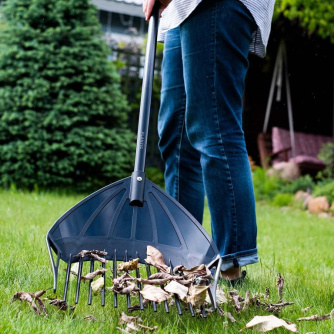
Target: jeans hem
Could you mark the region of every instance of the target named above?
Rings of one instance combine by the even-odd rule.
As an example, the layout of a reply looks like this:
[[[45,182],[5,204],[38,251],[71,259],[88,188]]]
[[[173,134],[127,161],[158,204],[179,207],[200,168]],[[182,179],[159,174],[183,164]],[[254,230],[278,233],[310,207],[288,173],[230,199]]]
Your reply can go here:
[[[257,249],[254,249],[256,250],[237,252],[239,253],[230,254],[225,256],[222,256],[222,263],[221,270],[224,271],[236,267],[240,267],[260,262],[259,261],[259,257],[258,256]]]

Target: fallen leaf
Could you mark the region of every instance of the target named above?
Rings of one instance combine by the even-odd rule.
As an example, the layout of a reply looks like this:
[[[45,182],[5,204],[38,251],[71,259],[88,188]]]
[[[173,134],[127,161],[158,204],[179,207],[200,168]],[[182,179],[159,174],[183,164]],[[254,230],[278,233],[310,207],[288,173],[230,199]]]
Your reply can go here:
[[[277,281],[276,283],[278,290],[279,297],[282,302],[283,299],[283,293],[284,283],[284,279],[280,273],[279,272]]]
[[[96,277],[96,276],[104,274],[106,271],[107,273],[107,269],[103,268],[100,269],[95,271],[87,274],[85,276],[81,276],[81,280],[90,280]]]
[[[124,282],[128,281],[132,281],[136,280],[136,279],[127,273],[124,273],[123,275],[118,278],[115,278],[113,281],[114,285],[119,286],[123,284]]]
[[[126,262],[124,262],[120,263],[117,267],[117,271],[129,271],[134,270],[138,268],[139,268],[139,262],[138,264],[139,258],[136,258],[136,259]]]
[[[165,262],[164,258],[161,252],[157,249],[152,246],[148,245],[147,248],[147,257],[145,260],[146,263],[152,265],[161,271],[166,273],[170,273],[170,267],[167,266]]]
[[[298,318],[297,321],[321,321],[331,319],[334,317],[334,308],[329,314],[319,315],[314,315],[307,317]]]
[[[108,261],[104,258],[100,257],[103,256],[107,256],[108,253],[104,251],[94,250],[91,251],[87,250],[82,250],[81,252],[76,255],[76,257],[80,257],[84,258],[86,256],[92,258],[94,258],[99,261],[103,263],[107,263]]]
[[[170,293],[173,293],[177,295],[181,299],[179,300],[185,301],[187,298],[188,288],[181,284],[175,281],[172,281],[164,287],[164,290]]]
[[[140,291],[140,290],[134,283],[130,282],[127,282],[120,286],[117,288],[115,288],[115,286],[112,287],[112,291],[119,294],[128,294],[134,291]]]
[[[11,303],[17,300],[21,302],[26,301],[29,305],[31,310],[35,312],[36,314],[41,315],[43,314],[47,315],[47,312],[43,302],[39,297],[35,297],[35,293],[21,291],[15,293],[11,301]],[[41,292],[40,291],[36,293],[37,295]],[[37,301],[38,307],[35,302],[35,301]]]
[[[34,297],[37,298],[42,297],[40,296],[44,295],[47,290],[41,290],[39,291],[34,293]]]
[[[142,323],[144,321],[138,316],[129,316],[124,313],[123,311],[121,314],[121,317],[119,321],[119,324],[134,323],[138,322]]]
[[[144,284],[155,285],[163,285],[171,280],[167,278],[161,279],[150,279],[138,278],[137,281]]]
[[[228,318],[232,323],[236,322],[235,318],[234,318],[230,312],[226,312],[224,311],[219,307],[217,307],[217,310],[220,315]]]
[[[245,329],[247,329],[251,328],[256,330],[260,332],[267,332],[272,330],[276,328],[283,327],[292,332],[298,332],[296,324],[292,323],[288,323],[285,321],[274,316],[274,315],[271,315],[267,316],[255,316],[249,323],[248,322],[244,328],[240,330],[240,332]]]
[[[174,275],[183,275],[185,279],[193,279],[199,276],[203,278],[204,279],[209,279],[209,280],[213,279],[211,272],[208,268],[208,267],[203,264],[196,266],[189,269],[182,265],[175,267],[173,271]]]
[[[206,297],[207,291],[209,288],[209,286],[203,286],[195,285],[191,285],[189,289],[189,295],[187,298],[187,302],[189,302],[194,306],[200,306],[204,304]]]
[[[98,320],[95,316],[91,315],[88,315],[84,317],[83,320],[85,321],[89,320],[90,321],[96,322]]]
[[[305,313],[311,309],[312,307],[313,306],[309,306],[301,310],[304,314]]]
[[[245,298],[243,304],[242,310],[246,310],[248,307],[250,303],[250,292],[249,289],[246,293]]]
[[[223,304],[228,302],[228,301],[225,295],[224,290],[219,287],[217,287],[216,292],[216,303],[219,305]],[[206,303],[211,304],[211,299],[208,294],[206,297]]]
[[[141,324],[138,324],[138,327],[146,331],[154,331],[158,329],[158,328],[157,326],[151,327],[145,326]]]
[[[148,300],[154,301],[159,303],[164,301],[171,297],[169,294],[162,289],[158,287],[151,285],[145,285],[145,286],[140,292],[143,297],[144,298]]]
[[[70,281],[72,281],[77,278],[75,277],[78,276],[79,267],[79,263],[77,262],[75,263],[73,263],[70,270]]]
[[[52,300],[49,304],[55,306],[60,310],[65,311],[67,311],[69,307],[69,304],[67,302],[60,299],[56,299]],[[76,307],[70,307],[70,309],[74,309]]]
[[[98,295],[104,286],[104,277],[101,277],[91,283],[91,287],[94,295]]]

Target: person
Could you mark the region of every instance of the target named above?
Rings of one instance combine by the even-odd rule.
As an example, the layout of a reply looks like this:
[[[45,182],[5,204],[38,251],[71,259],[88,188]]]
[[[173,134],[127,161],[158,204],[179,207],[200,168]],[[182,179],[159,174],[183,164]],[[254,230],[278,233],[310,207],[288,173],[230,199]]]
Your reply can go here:
[[[166,191],[179,202],[202,224],[204,201],[206,195],[210,212],[212,236],[222,258],[221,276],[233,283],[243,278],[241,267],[258,262],[258,255],[256,242],[257,230],[254,193],[251,171],[242,126],[242,100],[248,64],[248,52],[264,57],[269,36],[274,5],[274,0],[161,0],[161,17],[159,27],[158,40],[164,42],[164,49],[161,73],[162,77],[161,101],[158,119],[159,147],[165,166],[165,181]],[[147,20],[150,16],[155,0],[143,0],[143,10]]]

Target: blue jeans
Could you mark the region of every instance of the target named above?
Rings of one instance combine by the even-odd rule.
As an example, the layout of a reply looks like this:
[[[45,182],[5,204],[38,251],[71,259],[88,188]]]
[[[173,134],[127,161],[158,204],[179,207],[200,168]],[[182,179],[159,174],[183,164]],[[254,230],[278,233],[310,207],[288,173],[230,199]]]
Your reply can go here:
[[[161,105],[158,118],[159,146],[165,165],[165,177],[166,191],[179,202],[201,223],[203,218],[204,198],[206,194],[211,217],[212,236],[218,248],[223,260],[222,270],[258,262],[256,243],[257,232],[254,194],[251,171],[242,128],[242,100],[245,78],[248,67],[248,51],[256,25],[252,16],[246,7],[238,0],[204,0],[188,18],[178,27],[167,32],[165,40],[162,73]]]

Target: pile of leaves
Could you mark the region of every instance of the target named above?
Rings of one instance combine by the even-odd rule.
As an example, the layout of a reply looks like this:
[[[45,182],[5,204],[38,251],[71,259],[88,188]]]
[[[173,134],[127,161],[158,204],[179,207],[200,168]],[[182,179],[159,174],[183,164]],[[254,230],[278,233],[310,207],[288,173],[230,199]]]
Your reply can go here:
[[[147,278],[140,277],[139,268],[139,259],[134,259],[130,261],[119,263],[116,271],[118,275],[112,279],[113,286],[105,288],[117,295],[139,296],[142,305],[134,305],[128,308],[127,312],[133,312],[153,303],[165,303],[166,307],[176,303],[183,303],[184,308],[193,309],[195,314],[202,317],[214,312],[211,299],[208,293],[212,278],[211,271],[203,264],[189,269],[182,265],[172,268],[166,265],[162,254],[155,247],[147,246],[147,257],[145,261],[148,265],[157,268],[157,273],[149,274]],[[264,293],[252,293],[248,291],[241,297],[237,289],[228,290],[218,287],[216,296],[217,300],[217,314],[224,318],[223,327],[228,327],[230,323],[236,323],[236,318],[231,313],[226,311],[231,306],[235,309],[236,316],[251,308],[261,309],[270,314],[265,316],[256,316],[240,330],[251,329],[261,332],[266,332],[281,327],[292,332],[298,332],[296,324],[279,318],[279,313],[285,308],[295,303],[283,300],[283,293],[285,281],[282,275],[278,274],[276,283],[279,301],[273,302],[270,298],[270,289],[266,288]],[[21,291],[14,293],[12,302],[17,301],[28,303],[32,311],[38,315],[48,316],[47,306],[56,307],[62,311],[74,312],[75,307],[60,299],[51,296],[42,298],[47,290],[42,290],[34,293]],[[80,276],[80,281],[89,280],[94,294],[99,294],[105,285],[105,276],[109,269],[103,267],[85,275],[78,274],[78,262],[71,266],[71,277]],[[142,319],[138,316],[130,316],[122,312],[117,329],[125,333],[155,331],[158,326],[150,327],[144,325]],[[93,258],[104,264],[108,262],[105,258],[108,253],[99,251],[88,251],[84,250],[76,256]],[[321,315],[314,315],[298,318],[297,321],[320,321],[334,318],[334,309],[330,313]],[[97,321],[97,318],[92,315],[87,315],[83,320]],[[305,313],[311,310],[311,305],[301,311]],[[135,270],[135,277],[129,274]]]

